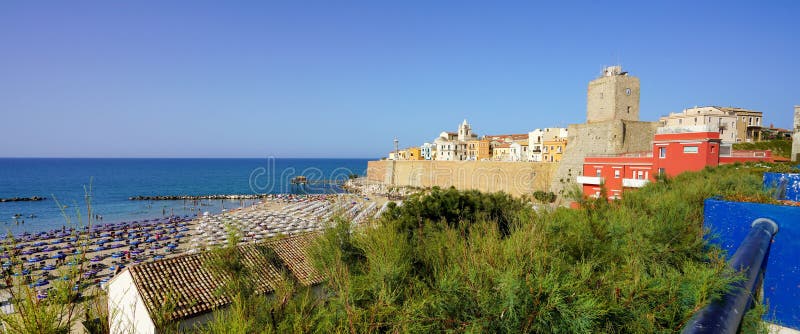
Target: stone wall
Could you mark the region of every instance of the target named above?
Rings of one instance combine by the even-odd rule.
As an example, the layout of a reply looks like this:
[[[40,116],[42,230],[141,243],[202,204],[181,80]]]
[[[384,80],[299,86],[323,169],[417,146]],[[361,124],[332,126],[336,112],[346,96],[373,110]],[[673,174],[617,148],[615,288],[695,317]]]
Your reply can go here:
[[[493,192],[502,191],[518,197],[539,190],[548,191],[557,167],[558,163],[526,162],[455,161],[383,161],[368,161],[367,176],[369,180],[402,186],[427,187],[438,186],[444,188],[452,186],[461,190],[478,190],[486,192]]]
[[[617,154],[627,152],[648,151],[652,150],[651,144],[659,122],[626,121],[622,120],[613,120],[604,122],[577,124],[569,125],[567,146],[550,188],[558,194],[563,190],[568,190],[575,181],[576,176],[580,175],[583,169],[584,158],[588,155]]]

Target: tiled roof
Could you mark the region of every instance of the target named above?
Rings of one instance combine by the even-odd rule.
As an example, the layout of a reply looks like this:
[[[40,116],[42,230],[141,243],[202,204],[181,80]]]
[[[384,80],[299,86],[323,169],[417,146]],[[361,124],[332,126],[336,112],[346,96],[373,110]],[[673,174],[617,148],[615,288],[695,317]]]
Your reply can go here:
[[[163,312],[165,303],[170,300],[175,304],[169,319],[179,319],[199,315],[229,303],[228,299],[218,294],[218,290],[223,284],[222,279],[210,271],[206,264],[214,255],[210,252],[200,252],[132,266],[128,268],[132,276],[134,283],[151,315]],[[311,245],[317,234],[307,233],[259,243],[238,246],[237,250],[242,254],[244,264],[254,275],[256,293],[263,294],[273,292],[282,278],[277,265],[285,265],[301,284],[307,286],[323,282],[322,276],[314,270],[305,250]],[[274,251],[281,263],[277,263],[272,257],[270,250]]]
[[[325,278],[314,269],[309,260],[306,252],[312,245],[314,239],[311,234],[307,234],[302,237],[297,237],[280,239],[273,242],[272,248],[287,267],[302,285],[308,286],[321,283]]]

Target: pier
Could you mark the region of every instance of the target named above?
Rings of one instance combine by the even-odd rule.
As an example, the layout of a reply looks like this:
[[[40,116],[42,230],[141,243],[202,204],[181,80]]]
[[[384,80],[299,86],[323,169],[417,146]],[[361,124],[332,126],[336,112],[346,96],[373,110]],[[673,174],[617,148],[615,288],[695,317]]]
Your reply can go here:
[[[293,185],[336,185],[340,186],[344,184],[347,180],[323,179],[316,180],[312,179],[309,179],[305,176],[297,176],[290,179],[290,183]]]
[[[22,197],[4,198],[0,198],[0,202],[12,202],[31,201],[40,201],[48,199],[45,197],[32,196],[34,197]]]

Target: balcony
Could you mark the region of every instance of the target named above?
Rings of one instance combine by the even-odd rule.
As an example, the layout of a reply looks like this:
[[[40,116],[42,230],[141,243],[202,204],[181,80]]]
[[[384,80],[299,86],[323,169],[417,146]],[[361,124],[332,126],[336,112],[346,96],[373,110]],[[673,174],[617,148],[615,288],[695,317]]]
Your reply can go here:
[[[625,178],[621,181],[623,181],[623,187],[632,188],[640,188],[645,186],[649,181],[645,179],[629,179]]]
[[[603,181],[603,178],[601,177],[580,176],[577,176],[576,182],[580,184],[600,185]]]

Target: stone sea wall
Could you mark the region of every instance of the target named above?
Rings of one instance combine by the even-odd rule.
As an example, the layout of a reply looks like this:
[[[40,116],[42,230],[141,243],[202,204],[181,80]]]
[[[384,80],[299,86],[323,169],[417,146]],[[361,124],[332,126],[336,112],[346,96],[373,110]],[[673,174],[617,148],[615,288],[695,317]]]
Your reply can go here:
[[[367,178],[371,180],[400,186],[427,187],[438,186],[444,188],[452,186],[461,190],[478,190],[486,192],[493,192],[502,191],[518,197],[539,190],[548,191],[556,170],[558,163],[526,162],[449,161],[393,161],[368,161]]]

